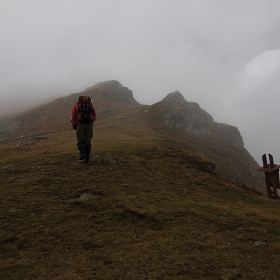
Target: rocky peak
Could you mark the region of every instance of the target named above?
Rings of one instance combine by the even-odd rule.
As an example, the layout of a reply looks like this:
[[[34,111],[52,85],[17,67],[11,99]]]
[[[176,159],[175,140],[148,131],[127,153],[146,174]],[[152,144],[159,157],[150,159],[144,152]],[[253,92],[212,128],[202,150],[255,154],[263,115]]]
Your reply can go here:
[[[161,124],[167,127],[171,126],[180,127],[184,128],[187,132],[194,134],[211,134],[211,126],[213,122],[212,116],[202,109],[200,107],[197,103],[191,102],[186,101],[181,93],[176,91],[167,95],[162,101],[162,105],[160,109],[163,113]]]
[[[244,143],[241,135],[237,128],[229,125],[221,124],[215,122],[211,115],[201,108],[198,104],[194,102],[190,102],[186,101],[181,93],[176,91],[169,94],[161,101],[161,105],[159,109],[161,113],[161,124],[166,127],[181,127],[186,131],[192,134],[207,135],[216,135],[228,139],[230,143],[237,147],[243,147]]]
[[[182,94],[178,91],[176,91],[167,95],[162,101],[162,107],[173,106],[182,104],[187,102],[184,98]]]
[[[140,104],[134,99],[132,91],[127,88],[128,87],[124,87],[117,81],[113,80],[105,82],[99,83],[98,83],[94,86],[86,89],[84,92],[90,96],[95,97],[100,97],[104,99],[110,99],[114,101],[125,102],[123,103],[134,104]]]

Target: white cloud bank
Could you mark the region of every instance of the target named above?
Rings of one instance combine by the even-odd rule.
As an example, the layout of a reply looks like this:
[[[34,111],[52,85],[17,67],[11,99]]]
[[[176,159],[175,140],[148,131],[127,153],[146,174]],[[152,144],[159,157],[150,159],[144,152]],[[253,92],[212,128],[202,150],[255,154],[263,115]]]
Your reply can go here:
[[[261,84],[263,82],[265,82],[265,79],[269,79],[279,68],[280,64],[280,49],[276,49],[278,50],[269,50],[262,53],[257,56],[250,61],[245,65],[243,70],[244,74],[244,80],[247,80],[248,84],[249,84],[254,87]]]
[[[262,154],[267,153],[274,155],[276,161],[280,162],[280,150],[278,144],[280,140],[280,131],[279,127],[280,113],[280,85],[279,81],[280,73],[280,49],[268,50],[258,55],[248,62],[238,74],[235,80],[235,84],[232,88],[235,92],[230,100],[225,107],[224,115],[228,122],[238,127],[244,139],[245,145],[248,150],[257,161],[262,165],[261,158]]]

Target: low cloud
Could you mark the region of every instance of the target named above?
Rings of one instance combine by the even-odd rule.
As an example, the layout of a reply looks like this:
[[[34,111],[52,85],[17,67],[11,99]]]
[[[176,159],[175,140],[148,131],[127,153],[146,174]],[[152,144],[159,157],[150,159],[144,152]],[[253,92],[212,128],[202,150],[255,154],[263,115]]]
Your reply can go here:
[[[280,133],[278,129],[278,121],[280,118],[280,113],[279,106],[280,102],[279,87],[280,63],[280,49],[275,50],[268,50],[258,55],[248,62],[240,72],[236,75],[235,84],[232,86],[235,91],[229,101],[225,106],[225,110],[223,114],[228,122],[238,127],[244,139],[245,145],[247,149],[258,162],[262,165],[261,158],[262,154],[266,153],[270,153],[274,155],[276,160],[280,161],[280,151],[278,147],[278,143],[280,138]]]

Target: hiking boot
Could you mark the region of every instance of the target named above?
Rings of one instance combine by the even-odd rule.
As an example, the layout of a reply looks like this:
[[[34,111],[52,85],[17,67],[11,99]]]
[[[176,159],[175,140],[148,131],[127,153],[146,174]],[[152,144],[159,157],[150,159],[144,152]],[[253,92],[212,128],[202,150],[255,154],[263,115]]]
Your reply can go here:
[[[86,158],[85,156],[84,160],[86,162],[90,161],[89,160],[89,154],[86,154]]]
[[[81,154],[78,160],[78,162],[82,162],[86,161],[87,156],[83,154]]]

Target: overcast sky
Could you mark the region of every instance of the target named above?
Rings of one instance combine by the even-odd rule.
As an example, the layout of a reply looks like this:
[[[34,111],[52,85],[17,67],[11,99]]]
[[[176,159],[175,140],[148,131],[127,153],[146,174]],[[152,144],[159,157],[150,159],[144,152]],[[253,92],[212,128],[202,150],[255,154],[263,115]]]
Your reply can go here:
[[[142,104],[152,104],[161,100],[169,93],[177,90],[181,92],[187,101],[195,101],[217,121],[237,126],[243,137],[247,149],[259,163],[263,153],[272,153],[276,163],[280,161],[280,150],[278,146],[280,135],[278,126],[280,97],[279,93],[280,55],[280,0],[36,0],[0,0],[0,34],[1,38],[0,51],[0,116],[9,113],[20,104],[20,110],[47,100],[81,91],[98,82],[116,80],[133,91],[134,98]]]

